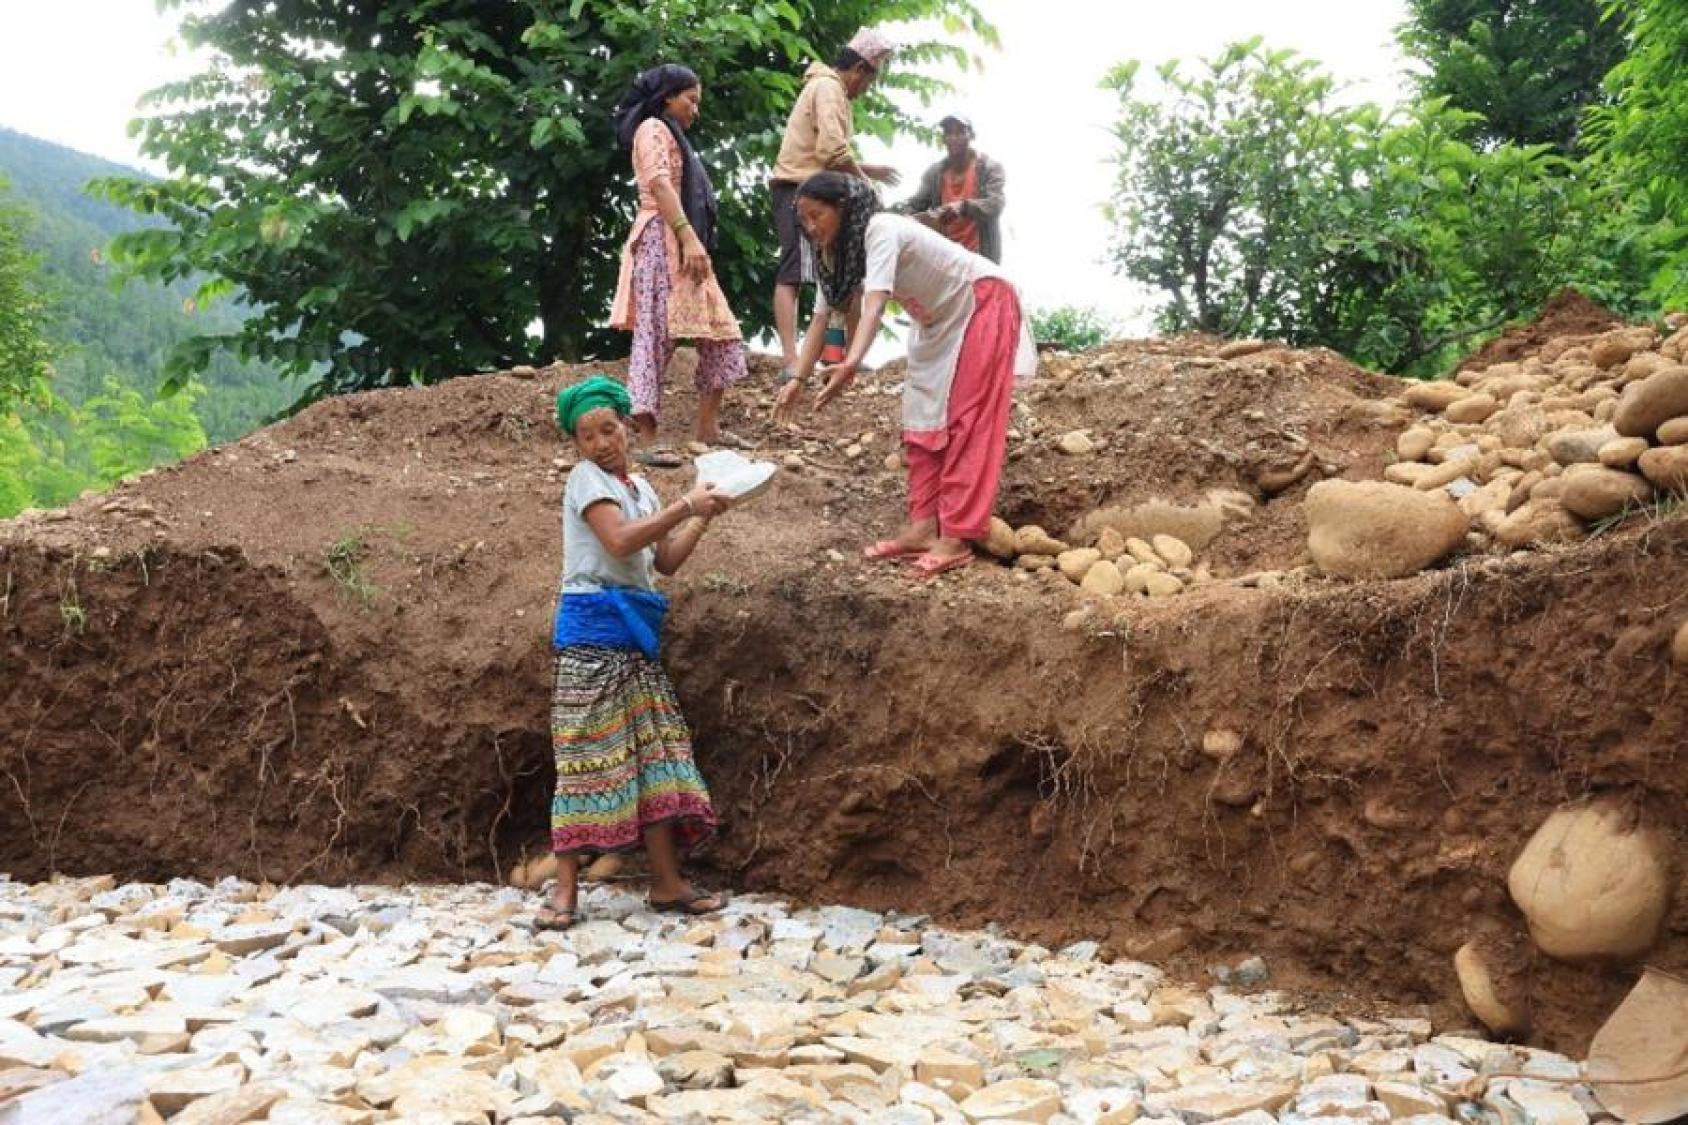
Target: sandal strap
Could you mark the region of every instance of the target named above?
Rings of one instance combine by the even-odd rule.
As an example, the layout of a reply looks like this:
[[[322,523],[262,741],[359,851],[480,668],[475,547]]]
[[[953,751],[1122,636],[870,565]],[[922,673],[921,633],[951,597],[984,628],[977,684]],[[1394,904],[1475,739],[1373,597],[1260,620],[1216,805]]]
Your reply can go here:
[[[715,892],[694,889],[692,894],[675,899],[665,900],[648,900],[651,908],[660,911],[665,910],[669,911],[693,907],[702,902],[714,899],[723,902]]]

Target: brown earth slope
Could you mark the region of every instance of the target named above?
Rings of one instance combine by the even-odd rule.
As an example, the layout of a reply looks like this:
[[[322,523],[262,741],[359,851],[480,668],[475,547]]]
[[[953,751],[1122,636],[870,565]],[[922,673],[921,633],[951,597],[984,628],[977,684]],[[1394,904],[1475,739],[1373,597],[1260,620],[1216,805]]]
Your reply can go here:
[[[1277,982],[1417,1004],[1464,1024],[1449,957],[1479,927],[1519,930],[1503,881],[1511,859],[1551,807],[1594,792],[1619,796],[1682,838],[1688,832],[1684,686],[1665,653],[1688,604],[1688,523],[1678,511],[1639,518],[1574,548],[1501,557],[1474,555],[1405,581],[1345,584],[1308,575],[1300,495],[1321,475],[1375,479],[1410,414],[1393,399],[1399,385],[1327,354],[1278,350],[1222,361],[1216,341],[1123,343],[1047,366],[1018,404],[1002,513],[1061,533],[1100,507],[1198,503],[1216,487],[1261,497],[1260,480],[1305,458],[1309,475],[1226,526],[1201,557],[1215,580],[1063,629],[1075,593],[1063,580],[985,564],[927,585],[857,561],[860,544],[898,518],[895,370],[865,384],[806,434],[775,434],[762,422],[768,371],[736,398],[728,424],[765,438],[763,455],[801,460],[766,497],[721,519],[679,580],[668,657],[727,825],[707,862],[731,886],[926,911],[963,924],[996,920],[1044,942],[1099,936],[1115,951],[1201,967],[1255,951],[1268,956]],[[143,878],[234,873],[277,881],[491,877],[543,841],[549,783],[547,638],[559,560],[557,499],[570,454],[549,417],[553,392],[578,372],[552,369],[348,397],[70,508],[0,525],[0,868],[20,877],[107,870]],[[1634,975],[1527,959],[1514,966],[1533,999],[1540,1039],[1576,1049]],[[1657,963],[1688,967],[1688,896],[1679,891]],[[1077,427],[1104,441],[1099,452],[1069,458],[1053,439]],[[1222,728],[1242,737],[1228,758],[1204,752],[1204,734]],[[665,424],[681,434],[692,403],[682,389]],[[664,495],[690,482],[680,470],[652,474]],[[1283,582],[1235,581],[1260,570],[1289,572]]]

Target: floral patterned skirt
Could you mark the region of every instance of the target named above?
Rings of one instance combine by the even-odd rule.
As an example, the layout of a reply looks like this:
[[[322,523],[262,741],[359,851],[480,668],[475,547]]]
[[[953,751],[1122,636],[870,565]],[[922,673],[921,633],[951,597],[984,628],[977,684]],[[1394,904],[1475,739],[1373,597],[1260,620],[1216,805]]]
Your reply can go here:
[[[667,254],[668,242],[660,223],[650,223],[638,240],[632,278],[633,346],[630,354],[628,384],[636,414],[659,415],[663,377],[675,351],[675,339],[684,334],[674,331],[676,294],[681,292],[671,280]],[[696,339],[698,360],[694,383],[700,393],[719,392],[746,377],[748,370],[742,339],[737,337],[735,323],[733,339]],[[711,277],[706,284],[716,286]]]

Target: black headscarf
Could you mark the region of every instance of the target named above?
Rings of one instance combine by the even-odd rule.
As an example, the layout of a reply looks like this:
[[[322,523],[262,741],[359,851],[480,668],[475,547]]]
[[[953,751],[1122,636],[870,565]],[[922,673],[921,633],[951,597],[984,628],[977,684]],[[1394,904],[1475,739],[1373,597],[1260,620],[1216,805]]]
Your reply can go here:
[[[866,179],[835,172],[824,172],[811,177],[799,190],[799,194],[837,206],[840,210],[840,228],[830,250],[816,253],[816,267],[819,281],[830,308],[843,310],[862,283],[866,267],[865,233],[869,221],[882,209],[877,191]]]
[[[617,139],[623,147],[631,148],[638,127],[652,117],[660,118],[676,141],[682,156],[682,179],[680,194],[683,211],[706,249],[712,252],[716,249],[718,205],[712,183],[701,161],[682,128],[663,111],[666,101],[681,91],[700,85],[699,77],[690,69],[678,64],[663,64],[640,73],[620,103],[614,117]]]

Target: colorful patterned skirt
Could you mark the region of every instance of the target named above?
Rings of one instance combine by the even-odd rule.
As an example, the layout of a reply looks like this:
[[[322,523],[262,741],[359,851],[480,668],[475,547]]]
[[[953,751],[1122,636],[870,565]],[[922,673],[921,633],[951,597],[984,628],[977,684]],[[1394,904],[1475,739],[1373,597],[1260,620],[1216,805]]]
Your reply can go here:
[[[551,722],[556,779],[551,818],[553,851],[560,855],[627,851],[641,846],[644,828],[671,822],[678,845],[687,850],[709,839],[718,824],[706,787],[693,761],[690,734],[671,684],[660,664],[635,651],[591,646],[570,646],[557,653]]]

